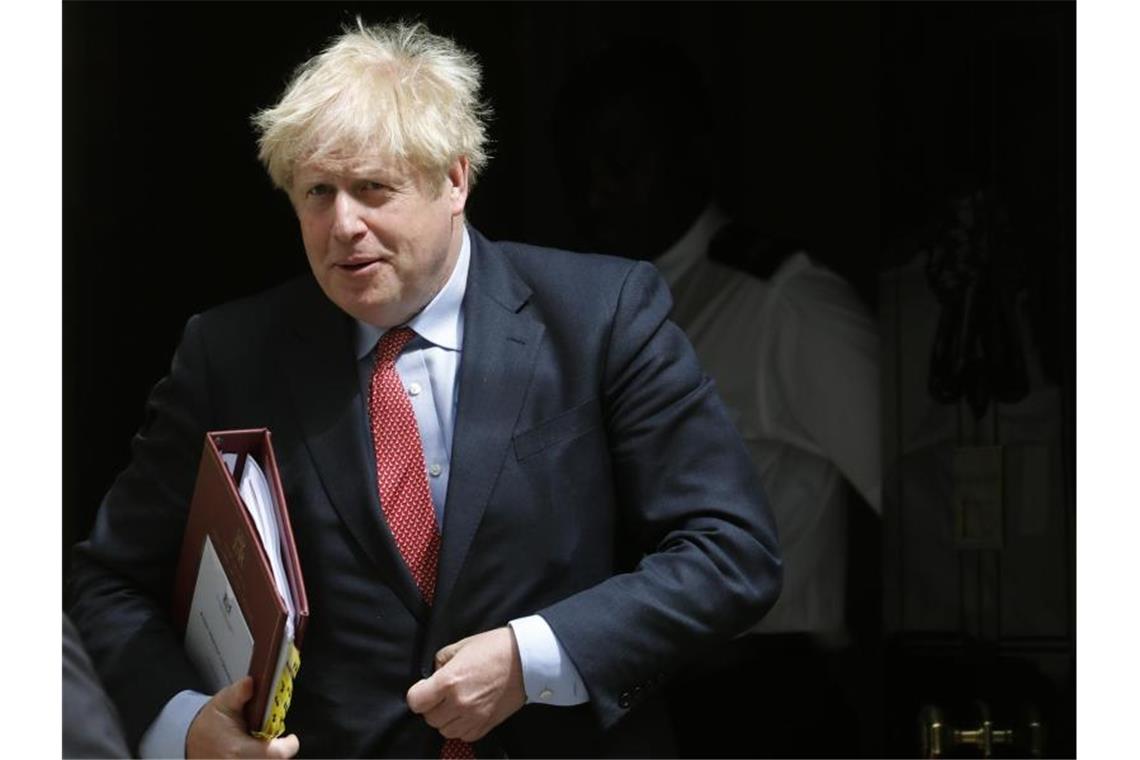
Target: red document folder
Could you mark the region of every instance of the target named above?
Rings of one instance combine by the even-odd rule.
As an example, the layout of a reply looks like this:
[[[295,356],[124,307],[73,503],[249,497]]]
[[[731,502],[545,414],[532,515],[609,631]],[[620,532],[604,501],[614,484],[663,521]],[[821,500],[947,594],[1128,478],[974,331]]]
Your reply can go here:
[[[248,672],[254,678],[254,693],[246,708],[246,718],[251,732],[265,736],[280,734],[292,687],[292,672],[287,679],[280,679],[287,649],[296,659],[308,616],[307,596],[268,429],[207,432],[175,579],[172,614],[178,630],[186,631],[200,571],[208,542],[217,558],[253,640]],[[292,648],[287,645],[287,609],[277,590],[269,559],[254,523],[242,501],[238,486],[249,456],[254,458],[266,477],[276,510],[282,562],[292,590],[295,612]],[[233,476],[222,455],[230,453],[238,455]],[[276,731],[268,717],[271,712],[276,712]],[[225,606],[232,610],[227,593]],[[245,673],[232,674],[235,680]],[[277,707],[269,711],[273,699]],[[299,659],[292,663],[294,673]]]

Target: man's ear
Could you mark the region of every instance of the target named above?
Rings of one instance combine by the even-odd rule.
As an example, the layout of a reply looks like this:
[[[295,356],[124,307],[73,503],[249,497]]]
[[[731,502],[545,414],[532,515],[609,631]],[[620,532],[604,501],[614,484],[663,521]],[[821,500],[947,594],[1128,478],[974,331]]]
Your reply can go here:
[[[451,212],[454,217],[463,213],[469,190],[469,163],[466,156],[460,156],[452,164],[448,170],[443,190],[447,194],[451,207]]]

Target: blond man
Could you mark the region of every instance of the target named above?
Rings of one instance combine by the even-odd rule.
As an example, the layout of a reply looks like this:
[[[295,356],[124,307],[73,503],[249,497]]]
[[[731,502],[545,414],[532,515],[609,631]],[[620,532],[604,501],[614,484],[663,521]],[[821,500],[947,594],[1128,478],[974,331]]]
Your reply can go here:
[[[136,439],[132,464],[109,491],[90,539],[78,547],[73,565],[73,614],[121,711],[129,738],[144,755],[465,757],[486,755],[661,756],[674,752],[661,687],[687,654],[733,637],[758,621],[780,592],[780,566],[772,522],[746,453],[684,336],[668,319],[670,303],[663,281],[648,264],[487,240],[465,221],[465,202],[488,156],[475,57],[421,26],[397,24],[349,30],[300,69],[278,104],[256,115],[261,160],[296,212],[312,273],[268,292],[191,317],[167,378],[151,392],[148,423]],[[202,436],[209,429],[270,426],[309,595],[311,614],[285,738],[254,740],[240,716],[251,685],[245,678],[211,696],[205,693],[164,613]]]

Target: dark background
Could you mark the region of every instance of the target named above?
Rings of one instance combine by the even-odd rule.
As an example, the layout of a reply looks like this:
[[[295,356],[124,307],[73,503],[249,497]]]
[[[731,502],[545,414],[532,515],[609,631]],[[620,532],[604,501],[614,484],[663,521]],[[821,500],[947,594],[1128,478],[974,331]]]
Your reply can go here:
[[[554,156],[550,120],[560,85],[571,71],[612,42],[633,34],[673,40],[701,67],[712,90],[710,119],[723,154],[717,165],[717,194],[724,206],[776,235],[792,237],[851,280],[873,309],[880,306],[879,274],[912,256],[914,243],[952,195],[983,185],[1001,195],[1019,233],[1038,306],[1033,316],[1047,373],[1064,391],[1067,456],[1072,458],[1074,329],[1073,165],[1075,5],[1071,3],[381,3],[65,3],[63,16],[64,380],[64,552],[88,532],[100,499],[127,458],[149,388],[165,373],[183,326],[192,313],[275,284],[308,269],[292,211],[258,164],[249,114],[276,101],[292,69],[360,13],[367,23],[413,16],[477,53],[484,67],[484,94],[493,107],[491,162],[468,203],[469,220],[488,236],[573,248],[582,240],[570,222]],[[868,736],[852,738],[851,754],[914,753],[910,700],[881,700],[918,658],[907,636],[890,638],[873,619],[863,624],[866,642],[883,667],[866,687],[883,708]],[[866,600],[882,593],[878,525],[855,525],[863,550],[852,578]],[[1049,753],[1072,754],[1071,675],[1052,679],[1058,710]],[[1072,624],[1058,646],[1071,664],[1075,645]],[[1070,524],[1076,514],[1069,478],[1065,513]]]
[[[359,13],[368,21],[414,15],[478,53],[485,69],[485,92],[496,113],[491,128],[493,158],[469,202],[469,218],[486,236],[576,248],[555,163],[549,122],[559,85],[571,68],[620,36],[635,32],[678,40],[709,73],[730,149],[720,169],[725,202],[774,230],[796,235],[855,268],[876,261],[879,249],[879,172],[880,8],[874,5],[633,4],[452,4],[228,3],[64,3],[64,347],[65,487],[65,540],[83,536],[103,493],[128,458],[128,441],[142,418],[142,404],[151,386],[165,373],[182,327],[191,314],[226,300],[261,290],[307,269],[296,224],[284,195],[274,190],[258,162],[249,114],[276,102],[292,69]]]

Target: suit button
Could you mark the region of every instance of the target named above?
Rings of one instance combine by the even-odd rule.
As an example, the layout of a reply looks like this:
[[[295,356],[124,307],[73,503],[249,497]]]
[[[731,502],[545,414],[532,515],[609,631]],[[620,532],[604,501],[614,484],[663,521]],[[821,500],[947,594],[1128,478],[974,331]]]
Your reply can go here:
[[[631,706],[631,696],[628,691],[622,693],[619,697],[618,704],[620,708],[627,709]]]

